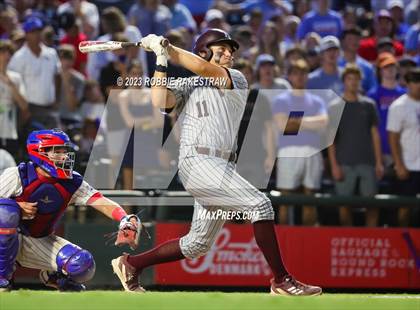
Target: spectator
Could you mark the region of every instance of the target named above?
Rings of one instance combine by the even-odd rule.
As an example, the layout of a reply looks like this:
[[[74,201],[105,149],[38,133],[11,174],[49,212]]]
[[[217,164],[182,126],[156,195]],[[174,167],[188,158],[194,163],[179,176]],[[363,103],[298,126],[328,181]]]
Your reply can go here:
[[[244,20],[249,27],[251,28],[253,33],[259,33],[261,29],[261,25],[263,24],[263,13],[258,9],[252,9],[246,16],[245,14]]]
[[[307,34],[303,40],[303,45],[306,50],[313,50],[318,48],[320,44],[321,40],[321,38],[318,34],[314,32],[311,32]]]
[[[293,15],[294,15],[300,18],[303,18],[304,15],[309,12],[311,8],[309,0],[295,0],[294,2],[293,11]]]
[[[300,46],[298,45],[294,45],[296,46],[293,46],[287,50],[284,56],[285,60],[285,65],[286,67],[292,62],[302,59],[306,60],[307,56],[307,52]]]
[[[251,57],[251,52],[250,52],[256,41],[255,36],[252,32],[252,29],[247,25],[241,25],[236,28],[232,34],[232,38],[239,43],[239,49],[234,53],[240,58],[250,59]]]
[[[385,156],[385,164],[387,165],[391,164],[390,157],[390,149],[388,141],[386,128],[388,111],[391,104],[398,98],[405,93],[404,89],[398,85],[397,74],[398,72],[397,61],[393,55],[389,53],[384,53],[379,55],[377,65],[377,75],[379,84],[368,92],[368,96],[375,101],[377,109],[379,112],[379,130],[381,138],[382,147],[382,151]]]
[[[193,75],[193,73],[181,66],[172,63],[168,63],[167,73],[167,77],[171,77],[178,78],[188,77]],[[173,46],[179,47],[183,49],[187,48],[186,47],[183,34],[181,31],[177,30],[170,30],[165,36]],[[141,71],[143,72],[143,68]]]
[[[210,9],[206,14],[203,21],[200,26],[200,29],[203,30],[210,28],[216,28],[221,29],[227,32],[230,32],[230,25],[225,21],[225,17],[223,13],[219,10],[217,9]]]
[[[133,165],[136,171],[140,171],[143,177],[151,176],[158,171],[160,166],[169,168],[169,162],[162,159],[168,159],[161,147],[159,132],[157,129],[163,128],[163,118],[159,110],[152,106],[150,88],[144,87],[142,83],[141,85],[135,85],[124,90],[119,95],[119,104],[121,112],[126,128],[130,129],[134,127],[135,129],[131,135],[129,144],[127,148],[123,162],[123,179],[124,189],[133,189]],[[134,62],[128,65],[127,76],[135,78],[143,75],[141,64],[138,62]],[[137,154],[137,159],[133,164],[133,154]],[[135,175],[135,180],[139,177]]]
[[[406,74],[407,90],[407,94],[401,96],[390,106],[387,123],[387,128],[392,155],[395,165],[395,171],[400,184],[399,193],[402,195],[408,195],[413,196],[420,193],[420,98],[420,68],[413,68]],[[408,208],[399,208],[398,219],[400,226],[408,226],[411,217]],[[418,215],[417,220],[418,225]]]
[[[0,39],[11,39],[12,33],[18,29],[19,29],[18,17],[15,9],[14,9],[10,7],[9,8],[0,12],[0,26],[1,32]]]
[[[76,18],[80,20],[83,34],[86,34],[89,39],[94,39],[98,37],[99,31],[99,25],[100,19],[98,10],[95,4],[85,0],[71,0],[64,3],[59,6],[57,11],[58,15],[60,15],[65,12],[73,12]]]
[[[285,40],[286,29],[285,28],[285,17],[281,14],[275,14],[268,20],[271,22],[275,25],[276,33],[278,37],[278,42],[280,53],[283,56],[288,48],[290,48],[293,44],[290,42]]]
[[[95,80],[87,80],[85,83],[84,93],[83,100],[80,113],[82,117],[82,119],[87,120],[95,121],[98,127],[103,115],[105,108],[105,100],[100,88],[99,83]]]
[[[11,40],[16,50],[20,49],[24,44],[25,42],[25,34],[23,30],[22,29],[18,29],[12,33],[10,40]]]
[[[256,62],[256,76],[257,82],[251,86],[252,88],[263,89],[290,89],[290,84],[285,80],[281,78],[276,78],[276,70],[277,70],[275,61],[274,57],[268,54],[262,54],[257,57]]]
[[[84,76],[73,68],[75,60],[76,54],[74,47],[68,44],[64,44],[59,46],[58,52],[61,64],[60,77],[60,88],[59,103],[60,117],[62,124],[66,126],[77,123],[81,123],[82,120],[79,109],[84,91],[85,80]]]
[[[239,4],[240,9],[248,13],[258,9],[262,12],[263,16],[262,22],[264,23],[270,19],[270,17],[276,14],[281,14],[286,15],[290,14],[293,8],[290,4],[285,1],[262,0],[260,1],[250,0],[246,0]]]
[[[406,34],[404,43],[404,47],[407,53],[411,55],[415,55],[417,53],[420,42],[419,38],[420,34],[420,21],[413,25],[409,28]]]
[[[379,55],[384,52],[390,53],[394,55],[394,57],[396,52],[395,50],[392,39],[389,37],[383,37],[377,41],[377,49],[378,55]]]
[[[76,56],[73,68],[86,76],[86,66],[88,58],[87,54],[80,52],[78,47],[81,42],[87,40],[87,36],[82,32],[80,31],[80,27],[73,12],[65,12],[60,15],[58,19],[59,23],[59,27],[65,31],[65,34],[60,41],[61,44],[69,44],[73,46],[76,52]]]
[[[152,33],[158,35],[163,35],[170,30],[170,24],[172,17],[170,10],[165,6],[161,4],[161,0],[138,0],[137,3],[132,6],[128,14],[129,23],[132,25],[137,26],[143,36],[147,36],[147,35]]]
[[[168,7],[172,14],[172,18],[170,24],[171,29],[179,28],[180,27],[184,27],[196,31],[197,29],[197,25],[188,8],[177,0],[163,0],[162,3]]]
[[[310,72],[312,72],[316,70],[320,67],[321,62],[320,57],[318,50],[318,48],[314,48],[316,49],[312,49],[308,50],[307,56],[307,60],[310,70]]]
[[[305,37],[307,33],[312,32],[316,32],[322,37],[330,35],[340,38],[343,27],[343,23],[342,16],[338,13],[329,9],[329,0],[314,0],[317,7],[317,10],[312,10],[306,14],[304,16],[298,28],[297,35],[298,39],[301,40]]]
[[[108,7],[102,12],[101,19],[102,27],[105,34],[99,37],[98,40],[103,41],[109,41],[113,35],[123,32],[129,42],[140,42],[142,35],[137,27],[132,25],[127,25],[125,17],[119,9],[115,7]],[[101,69],[110,63],[115,60],[115,54],[110,52],[106,52],[102,53],[94,53],[89,55],[87,69],[89,79],[98,79]],[[129,47],[126,56],[128,58],[128,62],[134,59],[138,59],[146,68],[146,55],[144,50],[134,47]]]
[[[320,152],[321,144],[321,138],[320,131],[326,127],[328,120],[327,110],[325,104],[321,98],[305,91],[308,78],[309,66],[304,60],[301,59],[288,65],[287,75],[290,83],[293,89],[284,92],[276,97],[273,107],[273,115],[276,126],[279,131],[278,139],[277,182],[277,187],[281,190],[282,194],[286,194],[298,191],[303,185],[303,193],[310,195],[320,188],[323,168],[323,160]],[[317,213],[315,207],[309,206],[304,206],[302,213],[302,223],[305,225],[315,225],[317,222]],[[286,207],[281,207],[279,217],[281,223],[285,224],[288,218]],[[297,115],[293,116],[294,111],[303,111],[304,115]]]
[[[344,87],[343,101],[345,101],[345,105],[334,142],[328,149],[328,154],[332,175],[335,181],[336,194],[340,195],[347,196],[355,195],[356,185],[359,178],[359,193],[363,196],[374,196],[377,192],[377,179],[381,179],[384,171],[382,163],[382,158],[380,138],[378,131],[378,117],[374,102],[370,99],[359,95],[360,83],[362,75],[361,70],[353,64],[348,64],[344,69],[342,76]],[[340,207],[339,213],[340,219],[340,224],[349,226],[352,226],[352,214],[349,207]],[[366,213],[366,226],[373,227],[377,225],[379,211],[375,208],[369,208]],[[331,105],[331,110],[333,110],[342,99],[337,99]]]
[[[287,16],[285,20],[285,39],[286,44],[290,45],[297,44],[299,41],[297,37],[298,25],[300,25],[301,21],[299,17],[291,15],[292,16]]]
[[[237,169],[239,173],[252,183],[256,182],[255,186],[262,185],[265,189],[267,184],[263,184],[269,179],[275,158],[275,149],[274,132],[272,124],[271,104],[268,98],[271,94],[266,94],[258,89],[251,88],[248,96],[247,101],[238,132],[238,146],[237,150],[242,164],[238,165]],[[247,80],[249,86],[253,81],[253,72],[251,63],[248,60],[240,59],[235,62],[233,68],[242,72]],[[247,141],[252,141],[252,148],[255,150],[265,150],[259,153],[245,151],[241,152],[241,149],[246,136]],[[253,121],[250,125],[251,117]]]
[[[394,27],[393,20],[389,12],[385,10],[380,10],[376,15],[374,25],[374,35],[370,37],[362,39],[360,42],[359,50],[358,51],[359,55],[368,61],[373,62],[377,59],[378,53],[377,48],[377,44],[380,39],[386,37],[392,38],[393,45],[395,50],[396,56],[400,56],[404,53],[404,48],[402,44],[398,41],[394,39]]]
[[[250,50],[251,58],[251,62],[255,62],[258,55],[264,54],[268,54],[274,57],[275,63],[282,69],[283,62],[282,57],[280,51],[279,42],[279,37],[274,23],[268,20],[265,24],[260,33],[257,45]]]
[[[402,0],[390,0],[392,1],[388,1],[387,8],[390,13],[393,20],[394,21],[395,37],[398,41],[403,42],[406,34],[409,28],[409,26],[404,20],[404,4]]]
[[[41,33],[41,37],[42,43],[46,46],[51,48],[56,49],[57,43],[57,39],[56,35],[52,26],[48,25],[44,27]]]
[[[59,127],[59,122],[57,98],[58,86],[57,88],[58,78],[58,74],[60,63],[57,54],[55,50],[44,45],[41,41],[41,31],[43,27],[42,21],[36,17],[30,17],[24,22],[23,27],[25,32],[26,42],[13,56],[9,64],[9,69],[13,71],[17,72],[21,75],[25,89],[24,97],[29,104],[29,110],[32,116],[32,120],[47,128],[55,128]]]
[[[341,41],[343,51],[342,55],[339,60],[338,64],[340,68],[344,68],[347,63],[354,63],[361,69],[362,73],[362,87],[365,94],[374,87],[376,86],[376,79],[373,67],[369,62],[357,55],[357,50],[360,42],[361,34],[361,30],[357,28],[344,29]]]
[[[36,6],[32,9],[31,15],[36,15],[40,17],[43,21],[45,25],[49,25],[53,27],[55,33],[58,33],[59,28],[58,25],[58,13],[57,13],[60,2],[55,0],[45,0],[41,1],[35,1],[37,2]]]
[[[405,14],[405,21],[410,25],[412,25],[420,21],[420,0],[411,0],[408,5],[405,5],[404,16]]]
[[[409,56],[402,56],[398,61],[398,83],[402,88],[406,88],[406,81],[405,76],[411,69],[417,66],[415,59]]]
[[[328,89],[332,90],[336,94],[341,94],[343,86],[342,81],[340,77],[340,71],[338,65],[338,58],[340,54],[340,42],[336,37],[332,36],[327,36],[322,39],[320,44],[321,62],[321,67],[318,69],[310,73],[307,85],[309,89]],[[334,94],[329,93],[327,98],[322,98],[327,102],[331,101]]]
[[[11,167],[15,167],[16,165],[16,163],[13,157],[8,151],[4,149],[0,149],[0,176],[4,170]]]
[[[19,73],[8,70],[8,64],[14,51],[12,44],[9,40],[1,40],[0,43],[0,147],[15,155],[18,153],[19,146],[18,143],[18,122],[17,124],[18,115],[17,108],[18,108],[22,119],[25,123],[29,116],[28,106],[23,96],[25,94],[25,90],[21,75]]]

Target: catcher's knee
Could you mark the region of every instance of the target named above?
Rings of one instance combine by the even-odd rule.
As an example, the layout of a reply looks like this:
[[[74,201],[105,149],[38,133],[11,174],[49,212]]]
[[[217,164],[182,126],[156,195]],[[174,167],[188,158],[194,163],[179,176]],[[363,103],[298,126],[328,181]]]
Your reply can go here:
[[[56,262],[58,267],[58,271],[63,273],[67,275],[74,281],[78,283],[83,283],[87,282],[93,278],[96,269],[96,265],[93,257],[91,253],[79,247],[72,244],[68,244],[61,248],[57,255]]]
[[[208,253],[212,246],[212,242],[208,241],[204,242],[194,241],[190,239],[188,235],[187,235],[180,239],[180,246],[182,254],[186,257],[191,259],[200,257]]]
[[[18,252],[19,244],[17,229],[20,219],[20,207],[14,200],[10,199],[0,199],[0,278],[10,279],[14,271],[16,258]]]

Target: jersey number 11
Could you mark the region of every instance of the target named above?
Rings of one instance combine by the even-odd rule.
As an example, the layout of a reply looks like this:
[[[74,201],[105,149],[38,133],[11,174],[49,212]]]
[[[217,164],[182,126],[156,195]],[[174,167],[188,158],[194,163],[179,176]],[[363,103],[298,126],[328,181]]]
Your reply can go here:
[[[205,117],[209,116],[209,111],[208,113],[207,105],[206,101],[202,100],[204,101],[198,102],[196,103],[198,112],[198,117],[200,118],[204,116]],[[204,109],[204,113],[203,115],[203,111]]]

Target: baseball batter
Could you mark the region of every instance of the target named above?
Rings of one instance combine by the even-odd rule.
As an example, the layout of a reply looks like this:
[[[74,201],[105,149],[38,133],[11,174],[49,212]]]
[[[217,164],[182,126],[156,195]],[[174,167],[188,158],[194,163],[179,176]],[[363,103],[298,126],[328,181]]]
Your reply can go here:
[[[95,262],[91,253],[64,239],[54,234],[54,228],[69,204],[90,205],[110,218],[119,221],[121,229],[132,228],[138,220],[135,215],[127,215],[123,209],[116,203],[102,196],[100,192],[91,187],[78,173],[73,171],[75,157],[72,143],[67,135],[59,129],[36,131],[32,132],[27,139],[27,150],[31,161],[22,163],[18,166],[6,169],[0,176],[0,291],[6,291],[11,289],[11,284],[16,262],[22,266],[41,270],[39,275],[42,282],[47,286],[63,291],[81,291],[85,289],[84,284],[94,276],[95,270]],[[130,240],[125,241],[131,245]]]
[[[274,229],[274,213],[269,199],[238,174],[235,170],[235,153],[237,132],[246,103],[248,85],[244,76],[239,71],[231,69],[233,62],[233,54],[240,46],[225,32],[218,29],[209,29],[197,39],[192,53],[171,45],[165,48],[160,45],[162,37],[150,35],[142,39],[141,43],[145,48],[154,52],[157,57],[155,79],[165,79],[168,60],[182,66],[203,78],[214,78],[226,81],[221,85],[196,86],[193,82],[181,88],[176,85],[152,86],[152,100],[153,104],[169,113],[173,110],[181,116],[181,135],[180,144],[179,175],[185,188],[195,199],[194,213],[189,233],[181,238],[168,241],[147,252],[134,256],[126,254],[111,261],[113,268],[126,291],[145,291],[138,283],[138,277],[143,269],[151,265],[188,258],[192,259],[204,255],[209,251],[224,223],[223,218],[202,219],[198,217],[203,211],[216,212],[220,209],[232,211],[247,211],[254,215],[252,220],[256,242],[264,255],[272,271],[271,294],[300,296],[321,294],[321,288],[301,283],[288,273],[283,263]]]

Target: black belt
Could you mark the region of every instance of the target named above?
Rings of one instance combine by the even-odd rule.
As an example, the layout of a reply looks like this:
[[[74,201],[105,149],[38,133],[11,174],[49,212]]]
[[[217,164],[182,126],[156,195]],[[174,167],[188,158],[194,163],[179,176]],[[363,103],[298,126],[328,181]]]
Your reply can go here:
[[[211,149],[206,147],[196,147],[196,149],[197,153],[205,155],[214,156],[220,158],[221,158],[230,162],[234,162],[236,159],[236,153],[232,152],[228,152],[216,149],[214,150],[214,154],[212,154]]]

